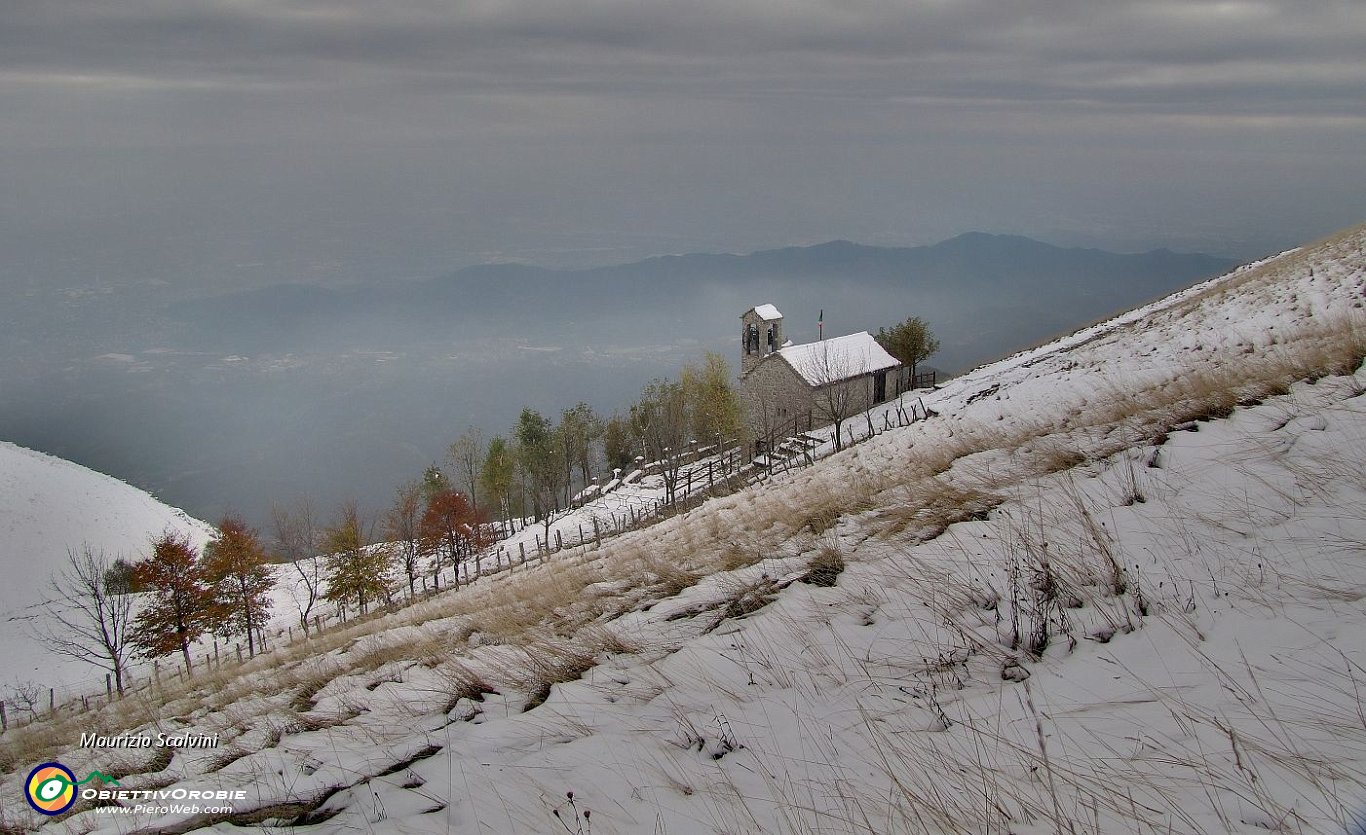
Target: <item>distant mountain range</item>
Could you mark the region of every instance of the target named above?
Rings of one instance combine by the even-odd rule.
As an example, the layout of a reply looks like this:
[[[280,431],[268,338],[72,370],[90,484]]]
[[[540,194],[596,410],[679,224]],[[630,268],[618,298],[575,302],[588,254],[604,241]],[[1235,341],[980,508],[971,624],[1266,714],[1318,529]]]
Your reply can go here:
[[[1161,295],[1234,266],[1230,259],[1160,250],[1139,254],[1116,254],[1093,249],[1061,248],[1023,237],[969,233],[932,246],[889,248],[842,241],[757,252],[749,255],[701,254],[656,257],[628,264],[579,270],[557,270],[514,264],[480,265],[428,280],[343,290],[291,284],[178,303],[169,312],[174,318],[193,325],[190,332],[216,349],[255,351],[349,346],[362,341],[375,347],[389,347],[426,336],[491,336],[519,326],[541,333],[571,322],[591,324],[586,336],[622,328],[624,319],[685,311],[690,320],[679,324],[704,333],[728,328],[742,310],[699,308],[699,300],[732,297],[773,302],[812,323],[820,308],[856,329],[873,328],[913,314],[924,316],[946,337],[965,328],[976,332],[985,316],[1015,337],[1022,325],[1033,331],[1028,341]]]

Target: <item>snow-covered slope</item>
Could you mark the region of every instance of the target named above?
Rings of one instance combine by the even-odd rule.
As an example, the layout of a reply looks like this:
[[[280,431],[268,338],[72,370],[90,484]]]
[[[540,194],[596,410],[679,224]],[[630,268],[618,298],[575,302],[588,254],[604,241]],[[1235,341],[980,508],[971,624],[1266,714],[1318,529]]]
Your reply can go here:
[[[938,416],[879,434],[840,454],[649,527],[501,574],[371,621],[347,624],[272,655],[7,738],[17,751],[0,782],[0,807],[22,808],[19,785],[32,764],[56,757],[77,772],[114,771],[125,789],[243,790],[230,811],[136,810],[118,814],[78,805],[67,823],[78,831],[165,831],[291,823],[314,831],[527,833],[900,832],[1018,833],[1354,832],[1366,804],[1366,428],[1366,227],[1243,270],[961,377],[923,400]],[[216,751],[79,750],[73,731],[94,727],[141,734],[190,729],[223,735]]]
[[[209,527],[126,483],[64,460],[0,441],[0,578],[0,679],[4,684],[32,680],[48,686],[83,680],[95,683],[102,678],[95,669],[46,652],[28,627],[35,617],[41,617],[53,592],[48,578],[66,564],[68,550],[90,546],[112,557],[121,555],[132,561],[144,556],[152,537],[169,528],[189,532],[198,545],[207,540]]]

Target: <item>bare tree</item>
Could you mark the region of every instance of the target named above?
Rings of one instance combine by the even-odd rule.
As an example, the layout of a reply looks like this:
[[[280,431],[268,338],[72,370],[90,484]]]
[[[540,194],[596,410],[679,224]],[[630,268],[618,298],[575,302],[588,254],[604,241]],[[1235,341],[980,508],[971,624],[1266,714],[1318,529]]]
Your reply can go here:
[[[28,714],[30,721],[36,720],[45,689],[37,683],[30,681],[12,684],[6,700],[18,710]]]
[[[420,539],[419,523],[423,510],[421,482],[411,482],[400,486],[397,490],[394,503],[386,514],[384,520],[384,536],[396,548],[408,582],[410,599],[415,596],[416,583],[419,575],[422,546]]]
[[[859,387],[867,384],[862,376],[855,376],[859,370],[868,365],[867,357],[857,354],[857,350],[840,344],[839,340],[828,340],[817,343],[801,358],[799,372],[814,387],[812,405],[816,416],[824,423],[833,424],[836,450],[843,449],[843,422],[857,412],[866,407],[867,398]]]
[[[633,432],[645,450],[647,456],[659,462],[666,489],[666,499],[670,504],[675,501],[679,477],[690,437],[690,423],[687,399],[681,383],[665,379],[655,379],[643,388],[640,400],[630,408],[629,418]]]
[[[305,636],[310,632],[310,614],[323,593],[324,573],[321,560],[317,556],[319,539],[313,507],[308,499],[300,499],[292,506],[274,504],[271,509],[273,543],[278,556],[292,565],[300,581],[301,593],[292,592]]]
[[[117,579],[119,575],[111,572],[114,564],[103,552],[84,544],[79,551],[69,549],[66,567],[51,578],[51,586],[56,595],[52,618],[42,629],[45,644],[57,653],[104,669],[111,673],[118,693],[124,694],[124,677],[133,654],[132,631],[132,598],[126,585]]]
[[[485,453],[485,445],[480,431],[476,428],[470,428],[460,435],[448,448],[447,459],[458,474],[474,509],[478,510],[478,499],[477,492],[480,487],[479,476]]]
[[[579,476],[578,487],[586,487],[591,477],[596,440],[602,433],[602,421],[588,404],[581,402],[572,408],[563,410],[557,431],[560,439],[559,453],[563,469],[564,500],[567,506],[571,501],[575,486],[575,470]]]

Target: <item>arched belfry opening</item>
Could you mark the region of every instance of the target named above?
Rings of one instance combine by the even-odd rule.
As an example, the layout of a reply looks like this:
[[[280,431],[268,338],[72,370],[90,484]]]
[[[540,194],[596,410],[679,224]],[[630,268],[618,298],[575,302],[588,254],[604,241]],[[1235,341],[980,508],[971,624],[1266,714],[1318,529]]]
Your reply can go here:
[[[782,330],[783,316],[773,304],[760,304],[741,315],[742,329],[741,376],[745,375],[765,357],[775,352],[784,345]]]

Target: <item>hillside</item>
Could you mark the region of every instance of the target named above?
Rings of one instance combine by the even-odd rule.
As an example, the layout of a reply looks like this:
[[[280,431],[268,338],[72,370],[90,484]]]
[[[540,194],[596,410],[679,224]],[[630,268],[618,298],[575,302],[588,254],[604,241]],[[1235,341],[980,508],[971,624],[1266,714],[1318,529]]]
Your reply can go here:
[[[229,812],[98,811],[82,800],[64,822],[84,832],[285,825],[378,832],[989,832],[1346,832],[1366,804],[1366,724],[1359,695],[1366,680],[1366,318],[1366,226],[1247,267],[1051,343],[974,370],[923,399],[937,416],[878,434],[844,452],[654,525],[362,622],[354,622],[248,663],[6,735],[2,809],[23,809],[19,785],[32,764],[57,757],[77,772],[108,771],[127,789],[244,789]],[[74,747],[78,730],[220,732],[224,744],[210,751],[90,750]],[[8,810],[10,825],[43,823]]]
[[[94,680],[90,667],[46,652],[28,627],[47,610],[52,594],[49,576],[65,564],[69,550],[78,550],[88,545],[113,557],[121,554],[132,561],[144,554],[152,537],[169,528],[189,531],[201,542],[207,539],[209,527],[123,482],[72,463],[0,441],[0,573],[5,579],[0,585],[0,657],[4,662],[0,685],[5,691],[13,682],[38,681],[45,687],[72,681]]]

